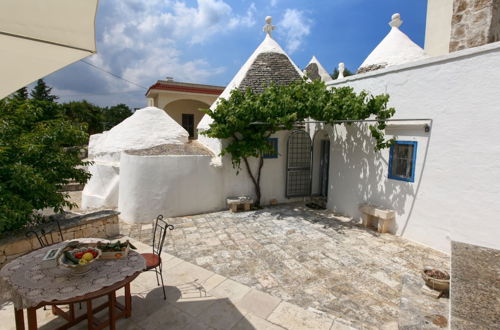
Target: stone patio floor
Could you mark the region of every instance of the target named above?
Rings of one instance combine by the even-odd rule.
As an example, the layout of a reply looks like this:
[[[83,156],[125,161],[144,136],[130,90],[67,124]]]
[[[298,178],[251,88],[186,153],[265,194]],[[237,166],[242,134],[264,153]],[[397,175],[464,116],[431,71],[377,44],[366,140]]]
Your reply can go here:
[[[163,299],[162,289],[158,286],[153,272],[143,273],[131,283],[132,303],[132,318],[120,319],[115,327],[120,330],[183,329],[197,330],[222,329],[240,330],[263,329],[269,330],[290,329],[351,329],[340,320],[336,320],[325,315],[306,310],[265,293],[249,287],[163,252],[162,254],[167,301]],[[43,330],[55,329],[64,324],[62,320],[52,315],[51,311],[41,309],[37,310],[38,327]],[[13,307],[12,303],[0,303],[0,330],[15,330],[15,325]],[[149,252],[151,247],[131,239],[140,252]],[[71,329],[87,329],[86,320]],[[86,313],[85,303],[81,309],[76,308],[76,316]],[[123,302],[123,290],[119,290],[117,296],[118,301]],[[107,309],[95,315],[100,318],[106,317]],[[93,302],[95,306],[103,302],[96,299]],[[68,310],[63,305],[62,310]]]
[[[261,291],[291,306],[299,306],[310,314],[345,323],[357,328],[430,328],[434,326],[430,321],[433,315],[448,317],[448,298],[437,299],[423,293],[420,272],[425,265],[449,270],[449,256],[391,234],[379,234],[372,230],[363,228],[348,219],[336,217],[328,211],[313,211],[295,203],[271,207],[256,211],[233,213],[227,211],[193,216],[166,218],[176,227],[167,238],[165,252],[255,290]],[[121,233],[146,243],[151,244],[152,224],[132,225],[121,223]],[[292,329],[297,327],[283,326]]]

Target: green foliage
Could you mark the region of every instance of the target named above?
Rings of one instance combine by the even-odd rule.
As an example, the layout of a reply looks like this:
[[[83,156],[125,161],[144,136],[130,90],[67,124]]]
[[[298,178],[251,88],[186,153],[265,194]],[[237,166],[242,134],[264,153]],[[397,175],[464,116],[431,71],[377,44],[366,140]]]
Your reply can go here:
[[[12,98],[17,101],[24,101],[28,99],[28,91],[26,87],[24,87],[18,90],[13,94],[12,93]]]
[[[110,129],[131,115],[132,113],[131,109],[126,104],[119,104],[115,106],[102,108],[84,100],[82,101],[74,101],[63,104],[64,112],[69,119],[74,122],[86,125],[88,134],[90,135],[103,132],[102,131]]]
[[[228,100],[222,99],[215,110],[206,110],[207,114],[214,120],[209,129],[203,133],[210,137],[222,139],[228,139],[228,143],[222,151],[222,155],[229,153],[234,167],[239,169],[242,161],[244,161],[248,172],[255,186],[258,206],[260,198],[260,174],[263,163],[262,154],[269,151],[270,146],[266,139],[277,131],[293,129],[294,124],[308,118],[334,125],[340,120],[362,120],[372,117],[380,120],[374,125],[370,125],[370,130],[376,144],[374,149],[378,150],[392,145],[392,140],[386,140],[383,131],[385,127],[385,120],[394,115],[395,109],[387,107],[388,95],[382,95],[372,96],[365,92],[355,93],[351,87],[344,87],[327,89],[324,83],[318,80],[311,82],[303,80],[284,86],[271,85],[258,95],[250,90],[234,89]],[[259,166],[255,175],[251,170],[248,161],[252,156],[260,159]]]
[[[55,95],[51,95],[52,88],[47,85],[43,79],[38,79],[37,83],[29,95],[35,100],[43,101],[47,101],[52,102],[59,98]]]
[[[119,104],[111,107],[107,107],[102,109],[103,121],[103,126],[104,130],[108,130],[115,126],[121,122],[125,119],[132,115],[132,111],[127,105],[123,104]]]
[[[335,68],[332,74],[330,75],[334,80],[338,78],[339,74],[339,72],[338,68]],[[352,72],[347,68],[345,68],[344,73],[344,77],[351,76],[355,74]]]
[[[33,99],[22,101],[11,98],[0,100],[0,233],[15,230],[23,227],[34,219],[34,210],[40,210],[46,208],[51,208],[58,212],[65,206],[69,207],[73,206],[67,199],[68,195],[60,191],[61,187],[73,180],[82,184],[86,183],[90,176],[86,171],[79,166],[88,164],[79,159],[79,148],[74,146],[79,146],[85,143],[88,137],[81,125],[72,123],[66,119],[62,107],[57,103]]]
[[[92,104],[87,101],[83,100],[84,101],[74,101],[63,104],[64,112],[68,119],[75,123],[83,124],[85,128],[87,133],[90,135],[102,132],[104,127],[103,122],[102,108]]]

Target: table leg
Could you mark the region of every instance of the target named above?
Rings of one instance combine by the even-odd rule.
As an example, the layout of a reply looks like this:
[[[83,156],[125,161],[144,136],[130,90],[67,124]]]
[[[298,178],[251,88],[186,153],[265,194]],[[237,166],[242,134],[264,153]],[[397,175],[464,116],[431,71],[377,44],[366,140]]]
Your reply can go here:
[[[127,283],[125,286],[125,318],[127,318],[131,316],[131,296],[130,287],[130,283]]]
[[[16,330],[23,330],[25,329],[24,318],[23,308],[19,309],[15,308],[15,316]]]
[[[69,304],[69,314],[70,322],[73,322],[75,319],[75,314],[74,303],[70,303],[72,304]]]
[[[28,327],[29,330],[37,330],[37,323],[36,308],[31,307],[27,309]]]
[[[86,303],[87,310],[87,314],[88,330],[92,330],[93,328],[93,312],[92,301],[90,298]]]
[[[109,316],[109,329],[111,330],[115,330],[116,328],[115,324],[116,320],[116,312],[115,308],[116,298],[116,291],[114,291],[108,295]]]

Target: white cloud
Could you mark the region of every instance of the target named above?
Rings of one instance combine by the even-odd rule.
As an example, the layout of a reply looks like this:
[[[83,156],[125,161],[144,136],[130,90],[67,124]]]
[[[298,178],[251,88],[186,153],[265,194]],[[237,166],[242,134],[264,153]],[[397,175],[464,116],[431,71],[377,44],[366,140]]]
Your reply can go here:
[[[270,3],[271,7],[276,7],[278,3],[278,0],[271,0]]]
[[[146,81],[153,82],[159,79],[163,79],[168,76],[172,76],[179,81],[201,82],[206,81],[213,75],[217,75],[223,72],[225,68],[217,67],[211,67],[205,60],[200,59],[189,61],[182,61],[180,54],[173,49],[168,50],[169,56],[165,56],[164,50],[160,49],[152,49],[145,57],[133,63],[124,70],[123,75],[128,79],[132,81]]]
[[[311,19],[305,16],[304,12],[296,9],[286,9],[283,19],[278,23],[279,30],[280,34],[285,36],[287,52],[292,53],[299,49],[303,42],[306,37],[310,34],[310,30],[313,23]]]
[[[250,27],[254,26],[256,22],[255,15],[257,11],[257,9],[255,5],[255,3],[251,3],[247,10],[245,15],[243,16],[237,16],[230,19],[229,26],[231,28],[235,28],[239,26],[244,27]]]
[[[237,29],[248,28],[255,25],[256,5],[252,3],[240,13],[235,13],[227,0],[197,0],[195,5],[190,7],[185,0],[120,0],[120,1],[100,1],[97,23],[97,44],[98,54],[86,59],[92,64],[144,86],[149,86],[158,80],[170,76],[179,81],[206,83],[224,72],[224,67],[213,67],[203,56],[190,53],[187,60],[185,52],[193,45],[206,43],[221,34],[226,34]],[[82,93],[110,94],[136,90],[138,87],[89,67],[75,66],[67,72],[54,76],[55,88],[70,94]],[[89,73],[84,75],[86,79],[74,84],[68,89],[68,81],[74,81],[74,73],[82,75],[84,71]]]

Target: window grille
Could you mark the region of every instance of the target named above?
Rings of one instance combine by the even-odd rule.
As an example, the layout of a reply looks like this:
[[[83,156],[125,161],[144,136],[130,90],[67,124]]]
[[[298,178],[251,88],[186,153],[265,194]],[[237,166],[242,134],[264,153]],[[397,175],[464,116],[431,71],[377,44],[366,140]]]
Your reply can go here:
[[[311,192],[311,170],[312,154],[311,145],[312,145],[310,136],[304,130],[295,130],[290,133],[287,144],[287,165],[286,188],[286,197],[299,197],[310,196]]]

